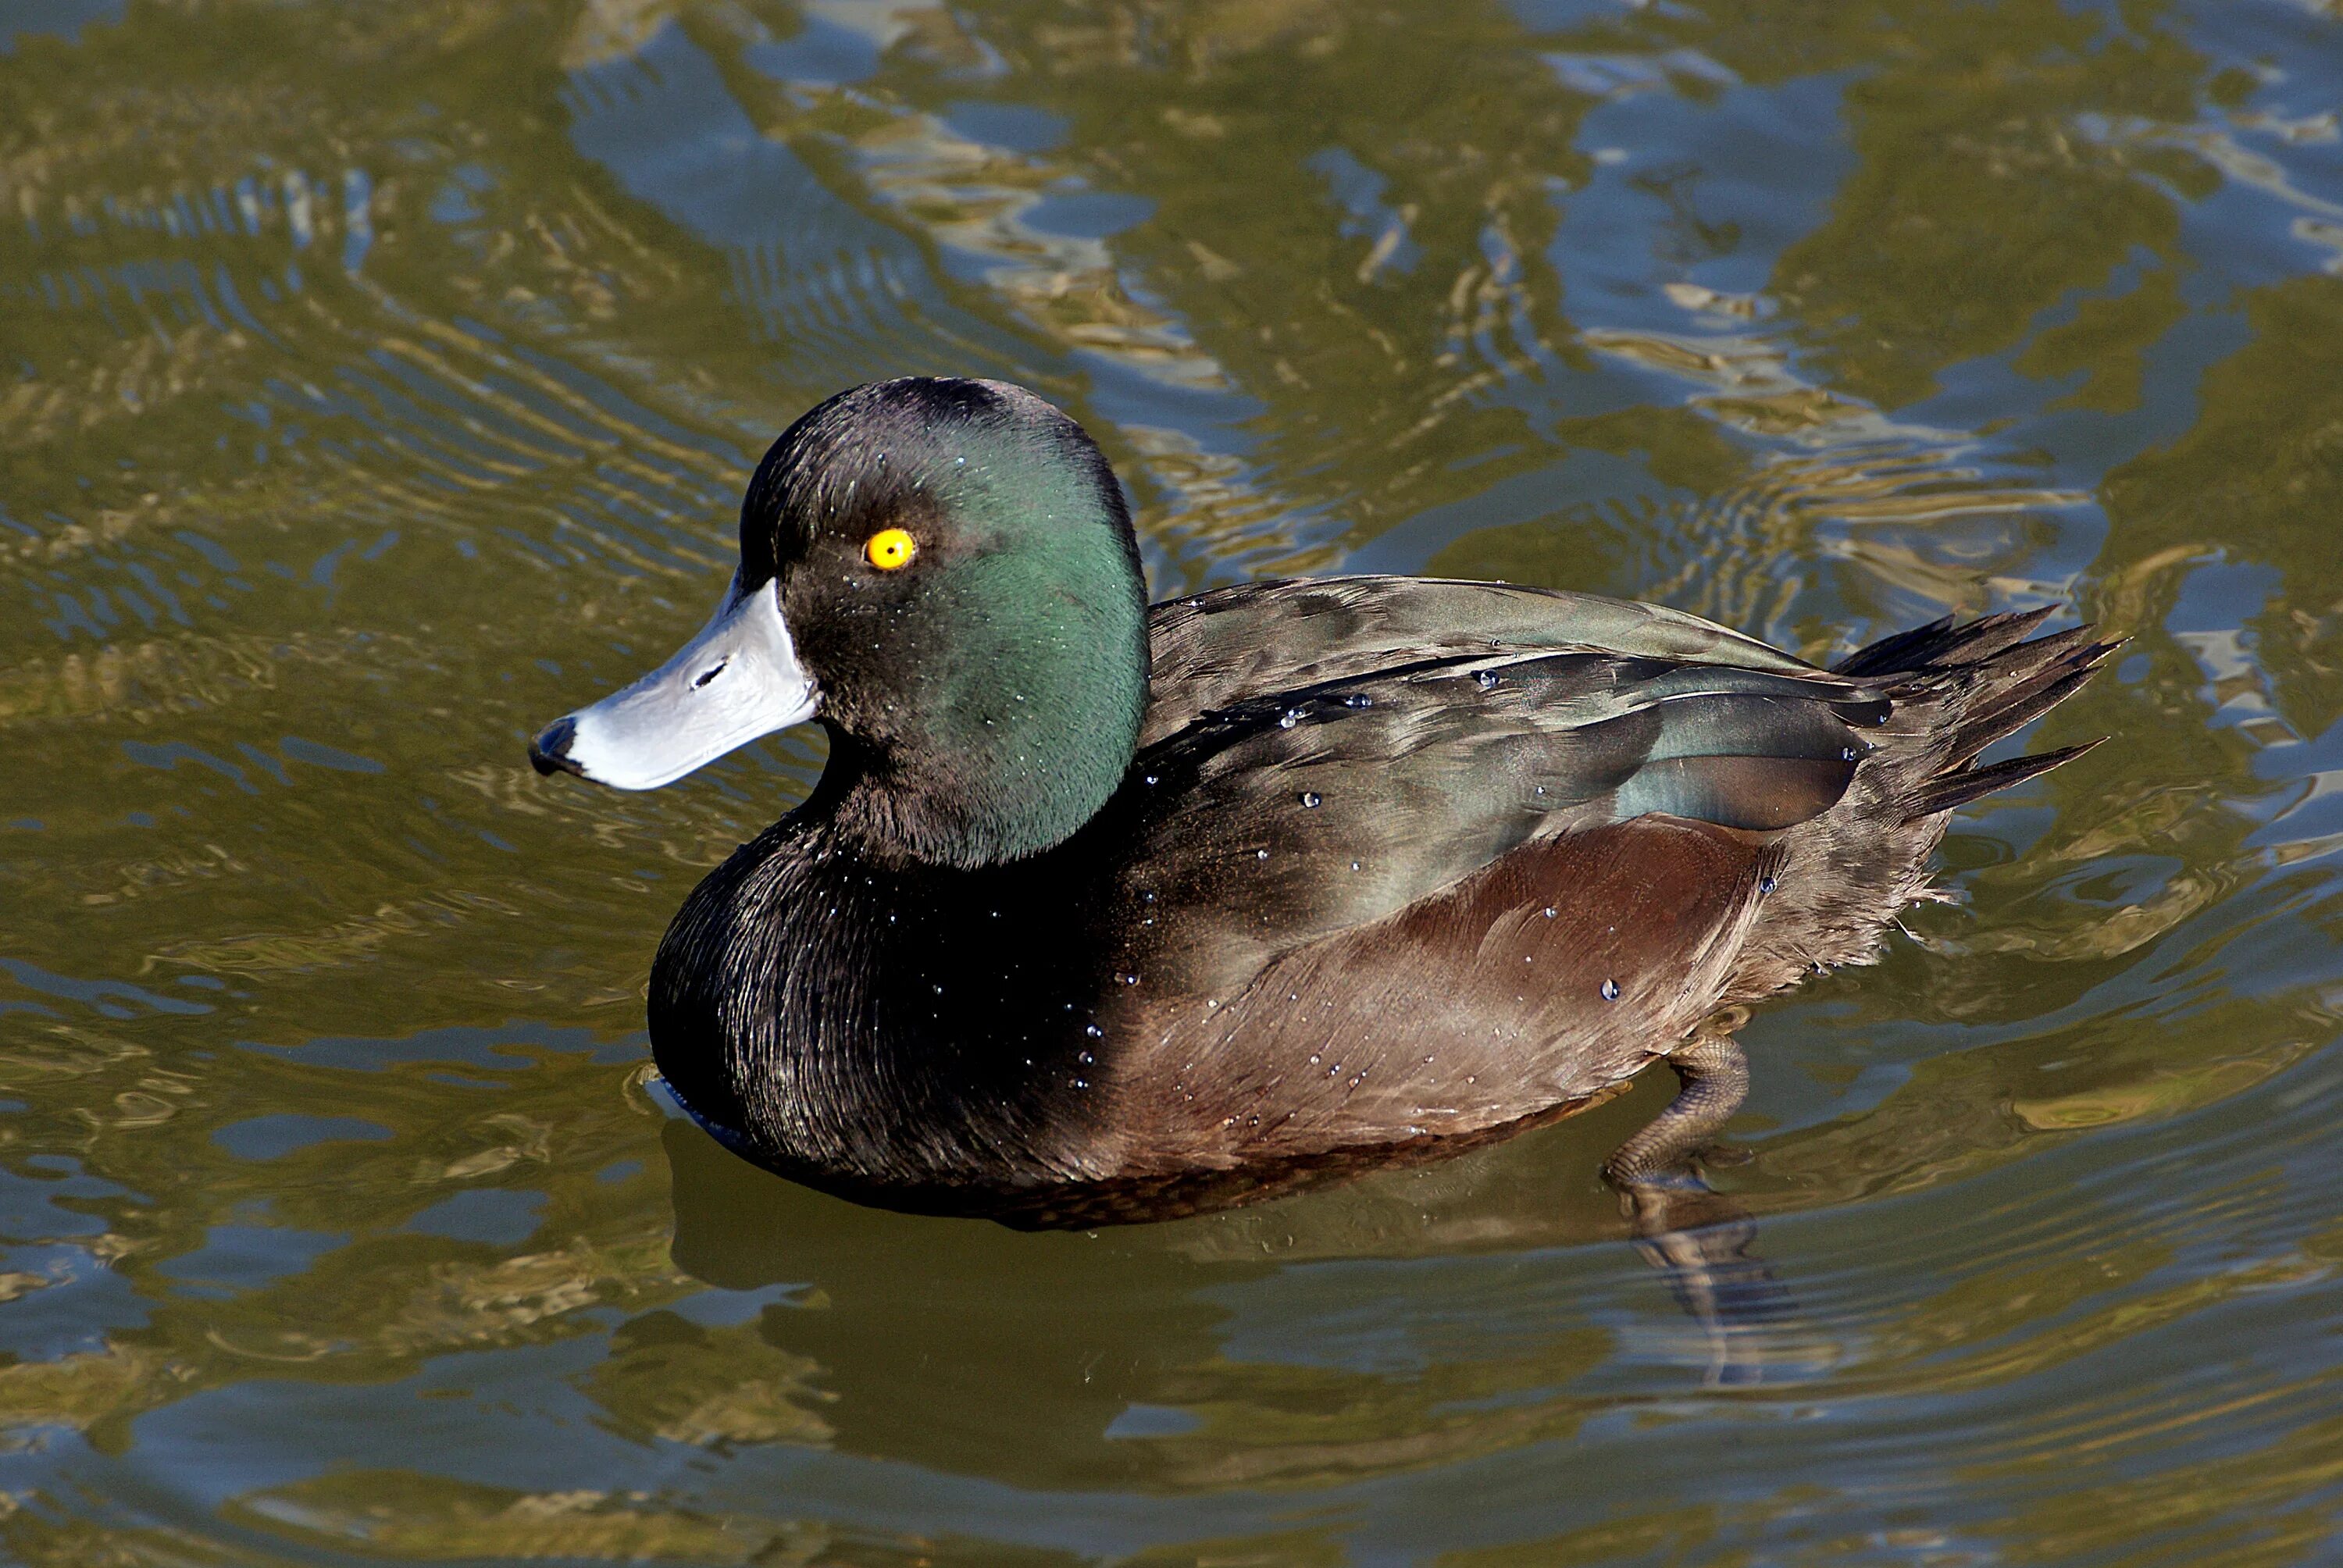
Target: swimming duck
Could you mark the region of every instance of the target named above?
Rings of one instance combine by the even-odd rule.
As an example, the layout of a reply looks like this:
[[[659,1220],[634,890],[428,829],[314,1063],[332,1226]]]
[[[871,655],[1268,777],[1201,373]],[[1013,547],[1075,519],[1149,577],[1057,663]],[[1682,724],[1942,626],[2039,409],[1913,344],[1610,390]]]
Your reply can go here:
[[[1928,858],[1955,807],[2066,761],[2081,746],[1978,767],[1974,759],[2072,693],[2109,649],[2082,628],[2027,640],[2047,610],[1922,626],[1824,668],[1698,618],[1656,606],[1497,584],[1371,576],[1254,583],[1148,605],[1128,508],[1106,459],[1074,420],[1028,390],[995,381],[910,377],[848,390],[805,414],[764,456],[739,512],[739,565],[712,619],[672,660],[632,686],[554,722],[529,747],[534,766],[628,789],[659,787],[761,735],[812,719],[828,730],[830,757],[812,796],[731,856],[689,896],[657,952],[649,995],[652,1054],[673,1093],[720,1141],[774,1171],[870,1202],[1046,1227],[1154,1218],[1229,1205],[1366,1169],[1445,1155],[1584,1110],[1664,1059],[1683,1080],[1675,1101],[1607,1167],[1623,1187],[1671,1180],[1739,1103],[1747,1073],[1730,1033],[1750,1004],[1821,970],[1873,960],[1887,921],[1928,890]]]

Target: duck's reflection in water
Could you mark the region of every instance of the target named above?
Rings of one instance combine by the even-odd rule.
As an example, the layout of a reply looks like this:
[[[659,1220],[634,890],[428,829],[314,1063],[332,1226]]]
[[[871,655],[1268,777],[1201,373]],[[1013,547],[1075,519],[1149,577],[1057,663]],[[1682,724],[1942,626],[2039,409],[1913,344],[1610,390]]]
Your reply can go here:
[[[674,1264],[721,1291],[753,1292],[795,1287],[760,1311],[750,1332],[762,1342],[814,1363],[823,1400],[818,1411],[838,1449],[1041,1489],[1103,1482],[1101,1467],[1128,1461],[1123,1445],[1102,1442],[1130,1410],[1176,1407],[1199,1400],[1191,1382],[1214,1365],[1226,1311],[1207,1290],[1273,1273],[1271,1260],[1198,1260],[1172,1250],[1101,1242],[1079,1232],[1022,1233],[981,1221],[890,1213],[852,1204],[757,1169],[722,1148],[695,1125],[678,1118],[663,1132],[675,1201]]]
[[[1610,1360],[1658,1362],[1663,1380],[1737,1387],[1809,1377],[1837,1359],[1829,1340],[1803,1321],[1792,1292],[1754,1249],[1756,1223],[1735,1201],[1692,1180],[1616,1191],[1592,1180],[1592,1155],[1650,1110],[1650,1095],[1591,1113],[1582,1132],[1539,1134],[1450,1161],[1222,1212],[1086,1232],[1023,1232],[968,1219],[888,1213],[834,1199],[748,1164],[679,1116],[664,1131],[675,1208],[674,1262],[688,1274],[728,1291],[800,1287],[793,1301],[828,1310],[769,1309],[762,1335],[820,1363],[838,1401],[822,1410],[846,1446],[994,1473],[1026,1462],[1001,1452],[990,1422],[1017,1406],[1020,1428],[1037,1434],[1032,1480],[1058,1482],[1135,1409],[1177,1408],[1206,1397],[1191,1384],[1227,1364],[1228,1292],[1295,1264],[1454,1259],[1467,1263],[1539,1252],[1535,1282],[1498,1309],[1546,1344],[1537,1354],[1585,1359],[1535,1381],[1566,1388]],[[1653,1324],[1649,1310],[1602,1311],[1621,1291],[1614,1258],[1624,1221],[1629,1239],[1664,1281],[1684,1315],[1676,1331]],[[972,1418],[935,1419],[940,1400]],[[1595,1302],[1574,1288],[1589,1273]]]
[[[1835,1345],[1802,1315],[1796,1299],[1767,1261],[1753,1250],[1759,1232],[1755,1218],[1735,1201],[1688,1175],[1664,1183],[1644,1183],[1623,1190],[1621,1206],[1631,1225],[1637,1251],[1664,1277],[1674,1298],[1699,1332],[1698,1348],[1706,1352],[1703,1381],[1712,1386],[1742,1386],[1793,1381],[1819,1374],[1837,1360]]]

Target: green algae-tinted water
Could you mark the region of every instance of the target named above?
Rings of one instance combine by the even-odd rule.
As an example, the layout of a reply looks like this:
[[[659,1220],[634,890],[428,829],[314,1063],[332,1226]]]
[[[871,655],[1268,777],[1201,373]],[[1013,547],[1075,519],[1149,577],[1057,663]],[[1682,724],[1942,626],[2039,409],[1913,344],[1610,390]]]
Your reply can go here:
[[[366,5],[8,0],[0,20],[0,1552],[28,1563],[2303,1563],[2343,1550],[2343,17],[2315,0],[1970,4],[925,0],[416,0]],[[521,748],[536,725],[643,669],[698,624],[727,575],[736,491],[769,436],[830,390],[910,370],[1013,377],[1076,412],[1127,479],[1157,591],[1350,568],[1485,576],[1664,599],[1820,656],[1935,615],[2059,601],[2134,640],[2035,740],[2117,737],[2083,762],[1961,813],[1942,858],[1964,906],[1919,910],[1886,960],[1766,1008],[1745,1034],[1757,1081],[1718,1183],[1755,1217],[1765,1312],[1704,1322],[1632,1245],[1596,1165],[1666,1085],[1467,1161],[1207,1221],[1060,1236],[856,1210],[729,1159],[647,1087],[640,989],[657,935],[694,879],[807,789],[820,755],[790,734],[649,797],[535,778]]]

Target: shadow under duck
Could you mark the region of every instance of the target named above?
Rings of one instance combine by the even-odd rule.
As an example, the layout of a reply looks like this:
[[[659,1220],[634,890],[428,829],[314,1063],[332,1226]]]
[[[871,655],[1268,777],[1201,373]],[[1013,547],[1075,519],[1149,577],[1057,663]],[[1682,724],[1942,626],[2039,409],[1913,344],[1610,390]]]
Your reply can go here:
[[[1106,459],[1075,422],[1030,391],[999,382],[913,377],[846,391],[803,416],[767,453],[742,502],[739,569],[713,620],[660,670],[548,728],[529,748],[534,765],[631,789],[659,786],[762,734],[813,719],[829,731],[830,759],[812,796],[715,869],[685,900],[653,962],[649,1025],[657,1065],[688,1111],[738,1153],[782,1174],[869,1202],[1047,1227],[1157,1219],[1235,1204],[1361,1171],[1452,1154],[1586,1109],[1663,1059],[1684,1079],[1677,1100],[1606,1167],[1628,1189],[1664,1181],[1739,1104],[1747,1074],[1729,1035],[1746,1006],[1819,970],[1873,960],[1885,923],[1928,888],[1928,859],[1954,808],[2076,756],[2079,746],[1979,768],[1973,759],[2074,692],[2107,650],[2083,628],[2026,640],[2048,610],[1920,627],[1824,668],[1664,607],[1488,583],[1372,576],[1256,583],[1148,606],[1128,508]]]

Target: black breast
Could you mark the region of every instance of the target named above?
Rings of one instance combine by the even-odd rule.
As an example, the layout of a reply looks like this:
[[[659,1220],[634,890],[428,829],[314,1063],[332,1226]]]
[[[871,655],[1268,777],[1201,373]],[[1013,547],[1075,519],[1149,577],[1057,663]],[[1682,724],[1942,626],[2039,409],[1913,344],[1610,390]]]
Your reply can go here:
[[[650,1020],[654,1055],[664,1077],[696,1114],[728,1130],[750,1155],[783,1172],[834,1186],[1011,1185],[1096,1174],[1112,1160],[1113,1123],[1101,1058],[1099,918],[1102,882],[1078,860],[1062,855],[980,872],[880,865],[839,844],[828,828],[792,817],[745,847],[696,889],[669,929],[653,968]]]

